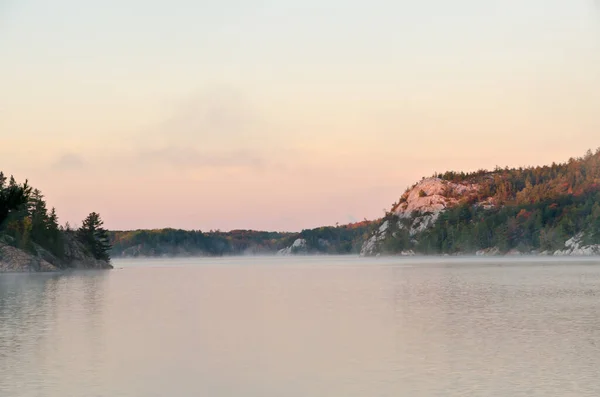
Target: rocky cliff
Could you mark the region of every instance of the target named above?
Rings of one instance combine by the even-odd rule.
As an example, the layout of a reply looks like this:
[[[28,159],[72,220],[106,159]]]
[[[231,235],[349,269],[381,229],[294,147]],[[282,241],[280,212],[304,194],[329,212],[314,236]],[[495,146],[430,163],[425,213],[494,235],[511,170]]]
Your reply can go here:
[[[69,233],[65,233],[64,246],[64,256],[61,258],[56,257],[46,250],[36,245],[31,249],[27,251],[16,248],[11,245],[11,239],[4,237],[4,241],[0,243],[0,272],[52,272],[70,269],[113,269],[112,265],[108,262],[95,259],[75,237]]]
[[[65,252],[64,259],[60,261],[62,265],[61,268],[84,269],[112,269],[113,267],[109,262],[97,259],[87,251],[87,250],[84,246],[73,234],[67,233],[65,240]]]
[[[361,247],[361,256],[373,256],[383,254],[405,255],[422,254],[455,255],[526,255],[581,256],[600,255],[600,149],[593,153],[589,150],[585,156],[560,164],[554,163],[550,166],[504,169],[498,167],[493,171],[482,170],[471,173],[449,172],[421,180],[406,191],[371,233]]]
[[[278,251],[276,255],[285,256],[300,254],[305,254],[307,251],[307,243],[305,239],[301,239],[299,238],[294,241],[291,245]]]
[[[413,240],[421,233],[425,231],[436,222],[440,215],[447,209],[458,205],[460,201],[476,195],[480,188],[479,184],[469,183],[454,183],[435,177],[425,179],[414,185],[403,194],[398,202],[387,215],[380,226],[363,245],[360,252],[360,256],[371,256],[381,253],[382,245],[386,239],[396,238],[399,231],[406,231]],[[413,255],[415,251],[409,250],[402,250],[401,255]],[[488,207],[493,207],[493,201],[486,201],[480,205]]]
[[[50,272],[60,270],[58,268],[39,256],[31,254],[6,244],[0,243],[0,272]]]

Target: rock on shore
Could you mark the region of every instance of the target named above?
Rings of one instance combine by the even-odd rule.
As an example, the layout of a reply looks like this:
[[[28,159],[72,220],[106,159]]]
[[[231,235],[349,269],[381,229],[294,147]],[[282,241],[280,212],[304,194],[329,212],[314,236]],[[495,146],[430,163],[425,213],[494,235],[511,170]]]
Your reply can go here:
[[[50,253],[39,246],[35,246],[35,253],[28,252],[13,246],[6,242],[0,242],[0,273],[5,272],[52,272],[69,269],[113,269],[112,265],[106,261],[98,260],[92,256],[78,240],[71,234],[65,233],[64,250],[64,257],[60,259]]]
[[[0,272],[49,272],[58,271],[59,269],[44,259],[8,245],[0,244]]]

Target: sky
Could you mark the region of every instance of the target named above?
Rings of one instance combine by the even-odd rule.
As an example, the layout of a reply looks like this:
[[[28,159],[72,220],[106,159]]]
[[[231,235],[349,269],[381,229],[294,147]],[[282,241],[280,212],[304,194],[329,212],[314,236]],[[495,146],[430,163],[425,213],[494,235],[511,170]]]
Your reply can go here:
[[[225,0],[217,1],[181,0],[0,0],[0,169],[39,188],[62,221],[77,225],[91,211],[99,212],[109,229],[176,228],[209,230],[254,229],[291,231],[381,217],[412,182],[435,172],[543,164],[568,160],[600,145],[600,8],[595,0],[422,0],[373,0],[369,2],[350,0]]]

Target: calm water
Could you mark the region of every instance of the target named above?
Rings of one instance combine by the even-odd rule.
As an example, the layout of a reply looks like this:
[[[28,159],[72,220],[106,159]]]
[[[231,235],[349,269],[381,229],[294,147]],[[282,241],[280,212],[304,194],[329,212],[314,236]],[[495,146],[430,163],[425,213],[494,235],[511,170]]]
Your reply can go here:
[[[397,259],[363,260],[355,258],[266,259],[116,262],[120,270],[58,275],[0,275],[0,396],[98,396],[115,397],[178,396],[309,397],[436,396],[599,396],[600,388],[600,262],[476,262]]]

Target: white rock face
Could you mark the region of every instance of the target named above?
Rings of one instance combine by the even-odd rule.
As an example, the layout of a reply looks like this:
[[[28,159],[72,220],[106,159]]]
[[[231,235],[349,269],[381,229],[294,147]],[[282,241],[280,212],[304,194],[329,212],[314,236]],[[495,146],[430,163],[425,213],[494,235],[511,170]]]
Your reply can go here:
[[[489,248],[482,250],[480,250],[476,252],[476,256],[492,256],[499,255],[500,253],[500,251],[498,247],[491,247],[493,248]]]
[[[415,219],[410,226],[409,233],[411,237],[416,236],[432,226],[446,209],[458,204],[461,199],[478,192],[481,186],[474,184],[466,184],[448,182],[438,178],[429,178],[421,181],[411,188],[402,196],[398,205],[391,212],[398,217],[398,227],[403,230],[405,226],[402,221],[416,215]],[[386,232],[389,227],[389,221],[386,221],[362,246],[360,256],[369,256],[375,254],[379,245],[386,237]],[[486,202],[486,206],[491,206],[491,203]]]
[[[553,256],[591,256],[600,255],[600,245],[594,245],[582,246],[582,241],[584,236],[583,233],[579,233],[570,239],[565,242],[565,249],[555,251]]]
[[[401,203],[392,211],[401,219],[406,219],[413,215],[417,215],[409,230],[410,236],[414,236],[424,231],[433,225],[445,210],[458,204],[460,199],[475,193],[479,190],[480,186],[475,184],[461,184],[445,181],[439,178],[429,178],[421,181],[402,196]],[[399,228],[403,228],[402,224]]]
[[[305,249],[307,245],[306,240],[302,239],[296,239],[293,244],[289,247],[282,249],[278,251],[277,255],[281,255],[285,256],[292,255],[295,251]]]
[[[375,233],[365,242],[361,248],[360,256],[365,256],[372,255],[376,250],[379,243],[385,238],[385,234],[389,226],[389,221],[385,221]]]
[[[423,215],[416,218],[412,224],[409,231],[411,237],[415,235],[424,231],[435,223],[439,217],[442,211],[433,214]],[[404,227],[402,223],[399,224],[400,228]]]
[[[470,194],[475,193],[479,190],[480,186],[475,184],[462,184],[445,181],[439,178],[429,178],[421,181],[403,195],[401,199],[402,202],[392,211],[401,217],[408,217],[414,212],[420,214],[429,213],[438,214],[447,208],[457,205],[460,198],[466,197]]]

